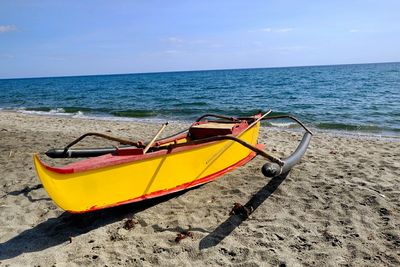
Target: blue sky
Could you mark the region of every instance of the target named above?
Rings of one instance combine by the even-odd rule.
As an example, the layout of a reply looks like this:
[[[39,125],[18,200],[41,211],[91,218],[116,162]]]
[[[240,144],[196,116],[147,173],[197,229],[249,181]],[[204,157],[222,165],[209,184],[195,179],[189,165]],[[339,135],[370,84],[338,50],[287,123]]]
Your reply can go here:
[[[0,78],[77,75],[214,69],[337,64],[400,61],[400,0],[377,0],[317,1],[310,0],[256,1],[189,1],[170,0],[116,1],[35,1],[1,0],[0,5]]]

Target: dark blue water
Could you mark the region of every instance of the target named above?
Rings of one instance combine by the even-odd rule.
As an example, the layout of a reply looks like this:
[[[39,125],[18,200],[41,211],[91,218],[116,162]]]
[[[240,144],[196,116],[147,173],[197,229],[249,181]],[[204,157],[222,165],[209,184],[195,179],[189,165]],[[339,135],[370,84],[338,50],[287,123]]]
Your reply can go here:
[[[230,115],[249,115],[261,110],[273,109],[277,113],[291,113],[317,128],[400,135],[400,63],[384,63],[380,64],[345,65],[279,68],[160,73],[44,78],[0,80],[0,109],[12,109],[45,114],[106,117],[191,120],[203,113],[218,113]]]

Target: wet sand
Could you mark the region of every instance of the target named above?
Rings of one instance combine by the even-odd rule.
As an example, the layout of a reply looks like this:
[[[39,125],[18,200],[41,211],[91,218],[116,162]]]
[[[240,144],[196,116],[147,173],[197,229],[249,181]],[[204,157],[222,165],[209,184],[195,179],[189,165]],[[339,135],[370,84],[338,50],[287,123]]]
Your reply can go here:
[[[62,147],[85,132],[94,131],[136,140],[148,140],[150,136],[156,133],[160,125],[147,123],[109,121],[39,116],[1,111],[0,116],[0,235],[0,265],[59,266],[83,265],[88,266],[149,266],[158,264],[163,266],[220,265],[249,266],[381,266],[398,266],[400,262],[400,142],[395,140],[349,137],[325,133],[316,133],[304,158],[288,175],[272,179],[263,177],[260,170],[264,160],[258,156],[246,165],[212,182],[192,190],[152,200],[82,215],[72,215],[64,212],[51,201],[36,176],[32,160],[32,153],[54,147]],[[289,155],[302,137],[299,132],[273,130],[262,127],[259,140],[267,145],[267,150],[281,156]],[[246,219],[242,216],[229,214],[235,202],[253,206],[256,210]],[[164,135],[189,127],[183,123],[171,123]],[[88,146],[110,144],[92,137],[83,143]],[[177,235],[189,230],[193,235],[176,242]]]

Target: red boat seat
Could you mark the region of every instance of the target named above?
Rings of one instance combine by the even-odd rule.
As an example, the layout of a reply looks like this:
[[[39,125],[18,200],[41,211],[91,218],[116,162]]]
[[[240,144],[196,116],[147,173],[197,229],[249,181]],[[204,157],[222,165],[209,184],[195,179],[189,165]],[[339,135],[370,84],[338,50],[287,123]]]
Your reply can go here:
[[[189,130],[189,134],[192,139],[201,139],[214,136],[221,135],[227,135],[229,134],[236,135],[243,131],[248,125],[247,121],[235,122],[229,123],[231,122],[211,122],[205,121],[203,122],[197,122],[192,125]]]

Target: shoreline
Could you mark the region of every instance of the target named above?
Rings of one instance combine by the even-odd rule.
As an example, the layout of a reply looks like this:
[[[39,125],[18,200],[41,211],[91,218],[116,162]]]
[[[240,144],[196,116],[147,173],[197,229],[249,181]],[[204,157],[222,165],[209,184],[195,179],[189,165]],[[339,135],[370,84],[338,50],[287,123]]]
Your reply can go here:
[[[36,175],[32,160],[33,153],[55,147],[61,147],[85,132],[100,131],[134,140],[147,140],[159,130],[154,124],[135,122],[104,121],[0,112],[0,200],[0,265],[23,266],[43,265],[68,266],[72,265],[95,266],[150,266],[154,265],[179,266],[230,265],[263,266],[268,265],[305,266],[349,265],[364,266],[395,266],[400,264],[400,253],[398,249],[400,238],[400,149],[399,143],[378,139],[351,138],[320,133],[315,134],[303,159],[287,176],[270,179],[263,176],[259,170],[265,162],[263,158],[257,157],[245,165],[209,183],[191,190],[161,198],[80,215],[71,215],[58,208],[46,193]],[[301,133],[294,131],[280,131],[267,127],[261,127],[259,140],[266,145],[266,149],[279,157],[284,157],[292,152],[301,138]],[[234,203],[250,204],[256,209],[246,221],[235,215],[229,215]],[[165,136],[186,128],[188,124],[176,123],[166,128]],[[104,141],[89,137],[82,145],[89,147],[104,145]],[[177,235],[188,230],[194,235],[176,243]],[[128,221],[133,222],[133,228],[124,228]],[[65,161],[59,160],[55,164],[62,165]]]
[[[150,118],[146,117],[140,118],[111,116],[100,116],[69,113],[56,113],[52,114],[48,112],[16,110],[8,110],[0,109],[0,113],[22,114],[28,116],[35,116],[53,118],[61,118],[77,120],[89,120],[109,122],[143,123],[147,124],[158,125],[168,121],[172,124],[180,125],[185,124],[188,128],[193,121],[189,120],[172,120],[157,118]],[[381,140],[393,142],[400,142],[400,135],[392,134],[376,133],[364,131],[350,131],[334,129],[323,129],[312,127],[309,128],[316,134],[325,134],[334,137],[360,138],[367,140]],[[298,127],[293,127],[279,126],[275,124],[266,126],[264,125],[260,126],[268,129],[272,131],[302,132],[303,130]]]

